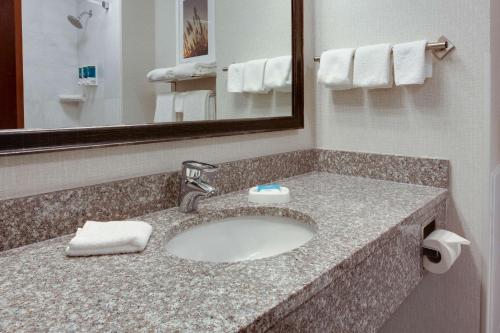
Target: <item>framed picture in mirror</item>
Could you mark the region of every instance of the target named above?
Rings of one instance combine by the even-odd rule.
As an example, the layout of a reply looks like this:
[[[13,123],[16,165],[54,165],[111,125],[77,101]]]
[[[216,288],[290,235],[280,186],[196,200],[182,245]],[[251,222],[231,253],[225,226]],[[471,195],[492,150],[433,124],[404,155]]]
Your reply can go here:
[[[177,0],[177,51],[179,64],[190,62],[215,62],[215,0]]]

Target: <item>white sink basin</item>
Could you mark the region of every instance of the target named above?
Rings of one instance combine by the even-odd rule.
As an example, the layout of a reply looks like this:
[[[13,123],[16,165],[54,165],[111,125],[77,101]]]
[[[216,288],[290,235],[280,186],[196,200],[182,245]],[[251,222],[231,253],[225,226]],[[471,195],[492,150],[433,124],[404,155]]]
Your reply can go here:
[[[171,239],[166,246],[168,252],[182,258],[198,261],[221,263],[235,262],[260,259],[288,252],[303,245],[313,238],[316,232],[316,227],[290,218],[270,216],[245,216],[230,218],[197,226],[182,233]]]

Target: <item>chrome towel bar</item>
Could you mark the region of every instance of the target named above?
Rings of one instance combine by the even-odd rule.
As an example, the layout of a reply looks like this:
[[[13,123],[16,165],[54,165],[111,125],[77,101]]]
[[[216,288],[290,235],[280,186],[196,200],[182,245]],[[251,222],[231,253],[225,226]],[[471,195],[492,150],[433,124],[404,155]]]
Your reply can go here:
[[[434,56],[440,60],[444,59],[451,51],[455,49],[455,47],[445,36],[441,36],[437,42],[427,44],[426,49],[427,50],[431,51],[434,55]],[[316,56],[318,57],[314,57],[314,61],[316,62],[320,62],[320,57]]]

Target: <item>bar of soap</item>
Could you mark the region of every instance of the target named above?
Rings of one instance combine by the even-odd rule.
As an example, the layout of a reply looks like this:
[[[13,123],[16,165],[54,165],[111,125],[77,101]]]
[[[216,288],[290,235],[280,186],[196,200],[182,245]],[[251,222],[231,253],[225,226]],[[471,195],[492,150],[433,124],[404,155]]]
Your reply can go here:
[[[249,190],[249,195],[248,199],[250,203],[267,204],[278,204],[287,203],[291,201],[290,190],[286,187],[281,187],[278,189],[269,189],[263,190],[257,187],[254,187]]]
[[[281,190],[281,185],[279,184],[268,184],[266,185],[258,185],[256,188],[257,192],[276,190],[279,191]]]

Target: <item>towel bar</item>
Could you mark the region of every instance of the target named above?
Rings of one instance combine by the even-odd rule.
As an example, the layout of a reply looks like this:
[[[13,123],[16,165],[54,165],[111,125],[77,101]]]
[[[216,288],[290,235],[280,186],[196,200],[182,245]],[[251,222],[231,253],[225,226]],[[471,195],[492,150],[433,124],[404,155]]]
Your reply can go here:
[[[427,44],[426,49],[427,50],[431,51],[437,59],[442,60],[452,51],[455,49],[455,45],[448,40],[445,36],[441,36],[437,42]],[[316,62],[320,62],[320,57],[314,57],[314,61]],[[228,67],[223,67],[221,71],[226,72],[228,71]]]
[[[434,43],[428,43],[426,47],[426,50],[428,50],[432,52],[439,60],[443,60],[451,51],[455,49],[455,47],[445,36],[441,36],[438,41]],[[314,61],[316,62],[320,62],[320,57],[314,57]]]

